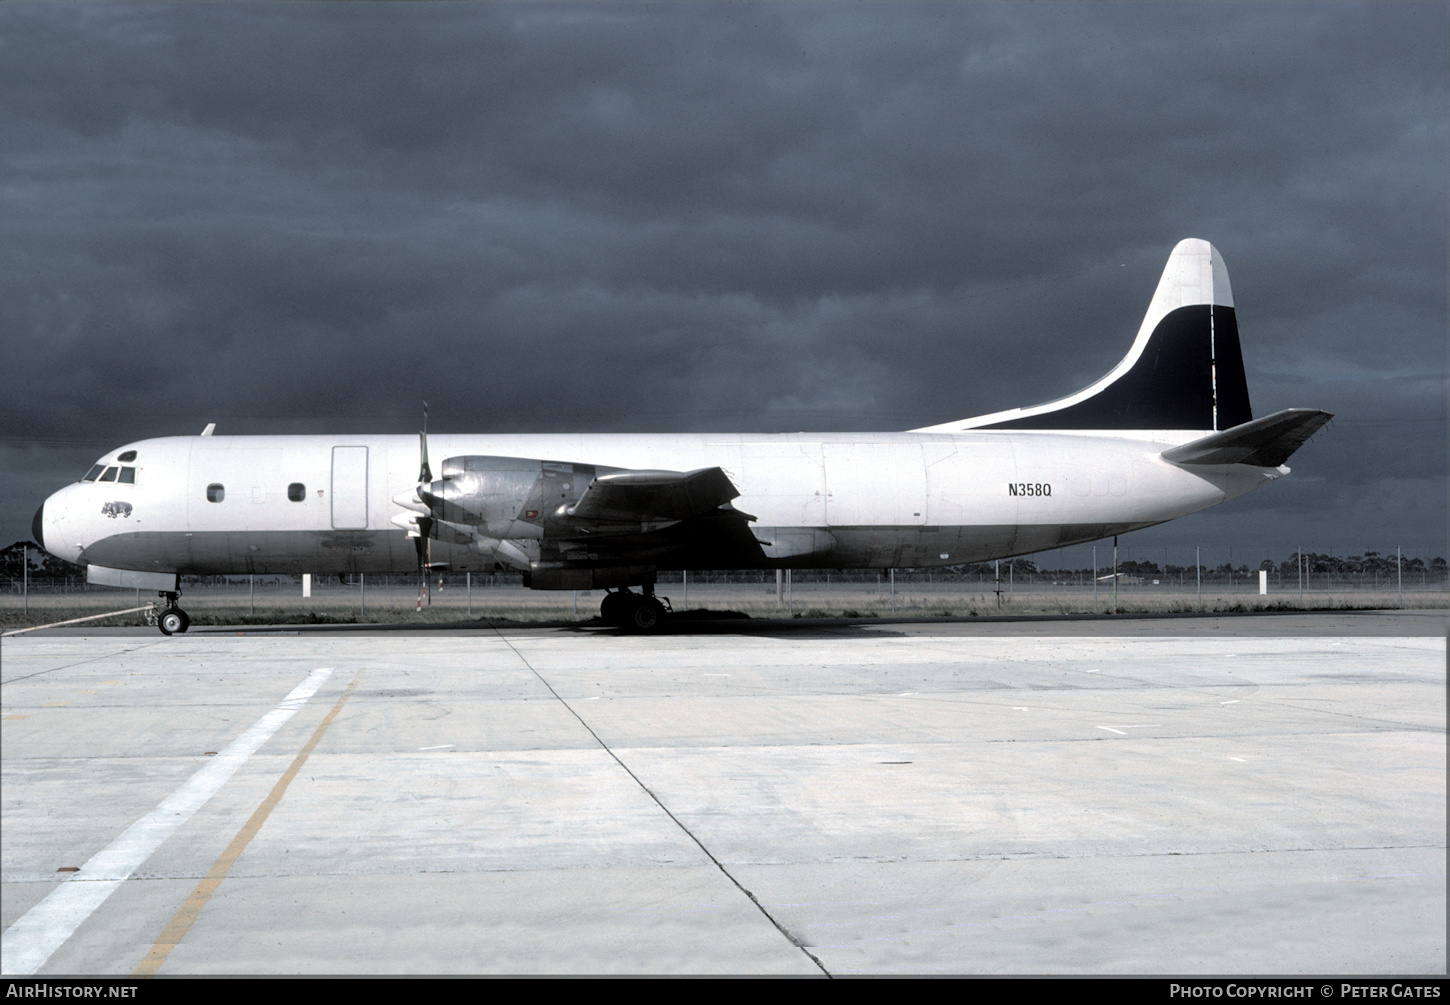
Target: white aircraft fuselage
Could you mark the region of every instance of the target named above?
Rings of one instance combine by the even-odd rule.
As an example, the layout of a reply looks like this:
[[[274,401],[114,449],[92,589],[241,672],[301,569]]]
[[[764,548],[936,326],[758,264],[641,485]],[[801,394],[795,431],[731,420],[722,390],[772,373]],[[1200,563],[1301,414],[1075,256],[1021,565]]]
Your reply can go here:
[[[1196,430],[1127,437],[1116,431],[1069,433],[983,431],[943,433],[428,436],[431,453],[575,460],[614,468],[689,471],[718,465],[741,492],[733,506],[756,517],[751,526],[763,555],[747,567],[919,567],[975,562],[1089,541],[1181,517],[1248,491],[1288,470],[1225,465],[1186,470],[1163,459],[1161,451],[1201,436]],[[45,501],[43,534],[46,549],[69,561],[112,568],[189,574],[412,572],[418,563],[406,532],[389,521],[400,511],[393,498],[414,489],[418,465],[418,440],[410,436],[303,436],[168,437],[129,443],[98,463],[119,468],[114,455],[136,451],[134,484],[82,480]],[[493,570],[496,559],[473,545],[433,540],[431,562],[458,571]],[[527,526],[496,531],[537,561],[537,538]],[[683,551],[669,568],[715,568],[709,547]]]
[[[186,619],[175,606],[180,574],[404,572],[443,567],[453,571],[518,570],[533,589],[616,588],[604,608],[616,621],[638,615],[642,630],[661,610],[651,592],[658,569],[929,567],[1004,558],[1103,538],[1195,513],[1289,473],[1283,462],[1331,416],[1316,410],[1289,409],[1252,419],[1228,275],[1216,250],[1204,240],[1186,240],[1174,249],[1129,354],[1099,382],[1057,401],[904,432],[816,434],[659,434],[334,436],[186,436],[135,441],[106,454],[82,480],[51,495],[36,514],[32,531],[43,549],[87,567],[92,582],[154,589],[170,598],[171,630],[185,631]],[[428,457],[443,458],[436,479]]]

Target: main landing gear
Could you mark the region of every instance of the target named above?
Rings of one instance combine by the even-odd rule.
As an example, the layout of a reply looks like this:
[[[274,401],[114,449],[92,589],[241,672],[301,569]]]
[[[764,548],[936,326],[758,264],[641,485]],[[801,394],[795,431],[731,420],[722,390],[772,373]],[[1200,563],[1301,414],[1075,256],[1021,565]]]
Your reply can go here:
[[[186,632],[190,624],[190,617],[176,605],[180,595],[179,592],[162,592],[157,595],[164,598],[166,605],[159,614],[155,616],[154,623],[164,635],[180,634]]]
[[[655,597],[652,583],[643,586],[644,594],[637,594],[625,589],[607,593],[601,604],[600,617],[606,623],[620,628],[629,633],[647,634],[656,631],[660,626],[666,612],[670,609],[668,601]]]

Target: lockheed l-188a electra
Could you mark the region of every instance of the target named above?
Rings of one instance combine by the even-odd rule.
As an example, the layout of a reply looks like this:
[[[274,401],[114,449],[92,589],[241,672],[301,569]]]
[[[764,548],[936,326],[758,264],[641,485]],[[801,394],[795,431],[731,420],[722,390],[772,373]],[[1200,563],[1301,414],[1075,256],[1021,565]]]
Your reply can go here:
[[[927,567],[986,561],[1101,539],[1191,514],[1288,474],[1285,461],[1332,416],[1320,410],[1291,408],[1252,418],[1231,289],[1222,258],[1207,241],[1189,239],[1174,248],[1130,351],[1108,374],[1081,391],[1052,402],[901,432],[818,434],[654,434],[343,436],[211,436],[165,437],[130,443],[106,454],[78,481],[51,495],[33,517],[34,540],[52,554],[87,567],[88,582],[155,591],[166,600],[157,622],[165,634],[185,631],[190,620],[178,605],[181,575],[320,574],[512,570],[533,590],[607,590],[600,616],[636,632],[653,629],[666,609],[654,592],[657,570]],[[436,478],[429,456],[442,457]]]

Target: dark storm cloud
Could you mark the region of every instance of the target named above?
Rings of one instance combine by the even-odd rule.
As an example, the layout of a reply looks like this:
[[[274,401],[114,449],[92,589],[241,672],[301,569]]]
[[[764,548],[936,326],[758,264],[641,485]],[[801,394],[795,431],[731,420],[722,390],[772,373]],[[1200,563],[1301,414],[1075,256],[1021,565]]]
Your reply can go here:
[[[1342,416],[1296,460],[1296,477],[1214,513],[1214,532],[1315,526],[1349,545],[1372,530],[1443,541],[1445,516],[1446,8],[1436,5],[339,5],[51,6],[0,6],[0,323],[5,380],[0,412],[0,523],[19,538],[37,501],[113,443],[221,422],[221,431],[410,430],[425,396],[437,427],[456,430],[898,429],[1058,397],[1107,371],[1128,346],[1171,245],[1187,235],[1212,239],[1229,261],[1255,410],[1321,406]]]

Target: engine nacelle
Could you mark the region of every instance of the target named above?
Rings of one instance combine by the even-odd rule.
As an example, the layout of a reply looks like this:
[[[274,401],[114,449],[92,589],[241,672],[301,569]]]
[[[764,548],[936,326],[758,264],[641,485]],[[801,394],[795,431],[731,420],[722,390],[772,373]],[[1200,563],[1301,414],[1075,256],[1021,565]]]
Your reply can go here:
[[[542,538],[544,521],[561,507],[575,504],[597,474],[618,470],[591,465],[497,456],[463,456],[444,459],[441,478],[418,488],[418,496],[439,520],[475,528],[480,536],[500,540]]]

